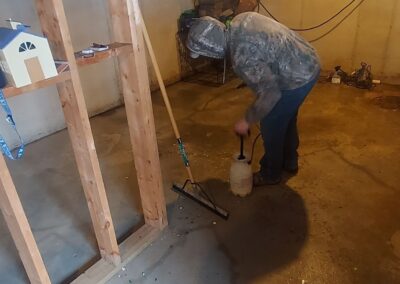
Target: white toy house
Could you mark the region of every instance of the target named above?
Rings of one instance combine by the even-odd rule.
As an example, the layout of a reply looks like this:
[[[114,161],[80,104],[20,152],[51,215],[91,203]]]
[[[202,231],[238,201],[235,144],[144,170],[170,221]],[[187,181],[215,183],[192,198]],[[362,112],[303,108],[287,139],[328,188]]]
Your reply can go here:
[[[17,22],[10,21],[12,28],[0,28],[0,67],[3,71],[7,79],[8,83],[16,87],[20,87],[58,75],[54,61],[47,39],[43,37],[32,34],[27,31],[25,26]]]

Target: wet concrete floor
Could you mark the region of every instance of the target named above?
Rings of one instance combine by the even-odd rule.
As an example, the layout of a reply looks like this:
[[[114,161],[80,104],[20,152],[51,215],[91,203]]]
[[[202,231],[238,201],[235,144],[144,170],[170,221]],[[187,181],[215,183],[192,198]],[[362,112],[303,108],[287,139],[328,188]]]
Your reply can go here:
[[[175,141],[161,97],[155,92],[153,100],[166,198],[168,203],[169,225],[160,238],[110,280],[109,284],[126,283],[388,283],[400,283],[400,135],[399,87],[379,86],[373,91],[360,90],[350,87],[319,83],[306,100],[299,117],[299,126],[301,135],[300,170],[296,177],[285,176],[283,184],[256,189],[248,198],[234,197],[229,191],[228,177],[232,154],[238,151],[239,142],[232,131],[232,125],[241,115],[253,97],[247,88],[235,89],[241,83],[235,80],[221,87],[214,87],[182,82],[169,87],[169,91],[176,116],[190,156],[194,173],[220,205],[232,212],[229,221],[224,221],[190,201],[170,191],[172,182],[183,182],[186,178],[185,171],[177,154]],[[88,261],[96,257],[97,252],[89,217],[66,130],[29,145],[26,158],[21,162],[8,164],[11,170],[47,267],[54,283],[64,282]],[[143,222],[134,171],[124,108],[119,108],[93,118],[91,122],[112,213],[118,236],[122,236]],[[23,283],[27,281],[3,219],[0,218],[0,254],[0,283]],[[262,148],[260,142],[256,149],[256,160],[261,156]],[[257,134],[257,128],[253,128],[252,138]],[[250,150],[250,139],[246,148]]]

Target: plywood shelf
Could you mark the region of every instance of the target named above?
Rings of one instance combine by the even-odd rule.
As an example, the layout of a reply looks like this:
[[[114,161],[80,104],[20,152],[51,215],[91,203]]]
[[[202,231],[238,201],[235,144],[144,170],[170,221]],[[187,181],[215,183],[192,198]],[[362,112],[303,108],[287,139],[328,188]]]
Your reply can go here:
[[[84,66],[98,63],[108,58],[122,55],[132,53],[132,45],[125,43],[113,43],[109,45],[110,49],[103,51],[95,52],[94,56],[87,58],[81,57],[76,55],[76,62],[78,66]],[[72,77],[68,70],[64,70],[58,74],[60,75],[54,77],[37,82],[23,87],[18,88],[10,86],[3,89],[3,93],[7,98],[16,96],[24,93],[33,91],[38,89],[43,88],[63,82],[68,80]]]
[[[39,89],[51,86],[64,81],[70,80],[71,76],[70,72],[67,70],[62,71],[64,72],[59,73],[59,75],[48,79],[42,80],[32,84],[18,88],[10,86],[3,89],[3,92],[6,98],[12,97],[23,94],[24,93],[33,91]]]
[[[113,43],[109,45],[109,49],[104,51],[95,52],[93,56],[91,57],[83,57],[78,54],[76,54],[76,62],[78,66],[84,66],[98,63],[108,58],[122,55],[131,53],[132,51],[132,45],[127,43]]]

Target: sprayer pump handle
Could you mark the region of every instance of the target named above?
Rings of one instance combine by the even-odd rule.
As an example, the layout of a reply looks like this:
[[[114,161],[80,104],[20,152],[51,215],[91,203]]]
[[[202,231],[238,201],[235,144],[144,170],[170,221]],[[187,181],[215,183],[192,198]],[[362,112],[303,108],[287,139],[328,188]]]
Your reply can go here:
[[[245,159],[244,152],[244,136],[242,135],[240,135],[240,154],[238,158],[239,160],[243,160]]]

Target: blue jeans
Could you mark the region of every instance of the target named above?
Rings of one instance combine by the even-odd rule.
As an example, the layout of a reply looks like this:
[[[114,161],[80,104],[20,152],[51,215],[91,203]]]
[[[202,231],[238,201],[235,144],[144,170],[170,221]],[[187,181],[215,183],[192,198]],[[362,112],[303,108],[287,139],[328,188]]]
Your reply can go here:
[[[265,154],[260,161],[260,172],[266,179],[277,180],[281,178],[283,169],[294,170],[298,168],[298,155],[297,151],[299,144],[299,139],[297,127],[297,119],[298,111],[303,102],[318,80],[319,74],[315,78],[305,85],[299,88],[291,90],[283,90],[281,98],[269,114],[261,120],[261,132],[264,143]]]

